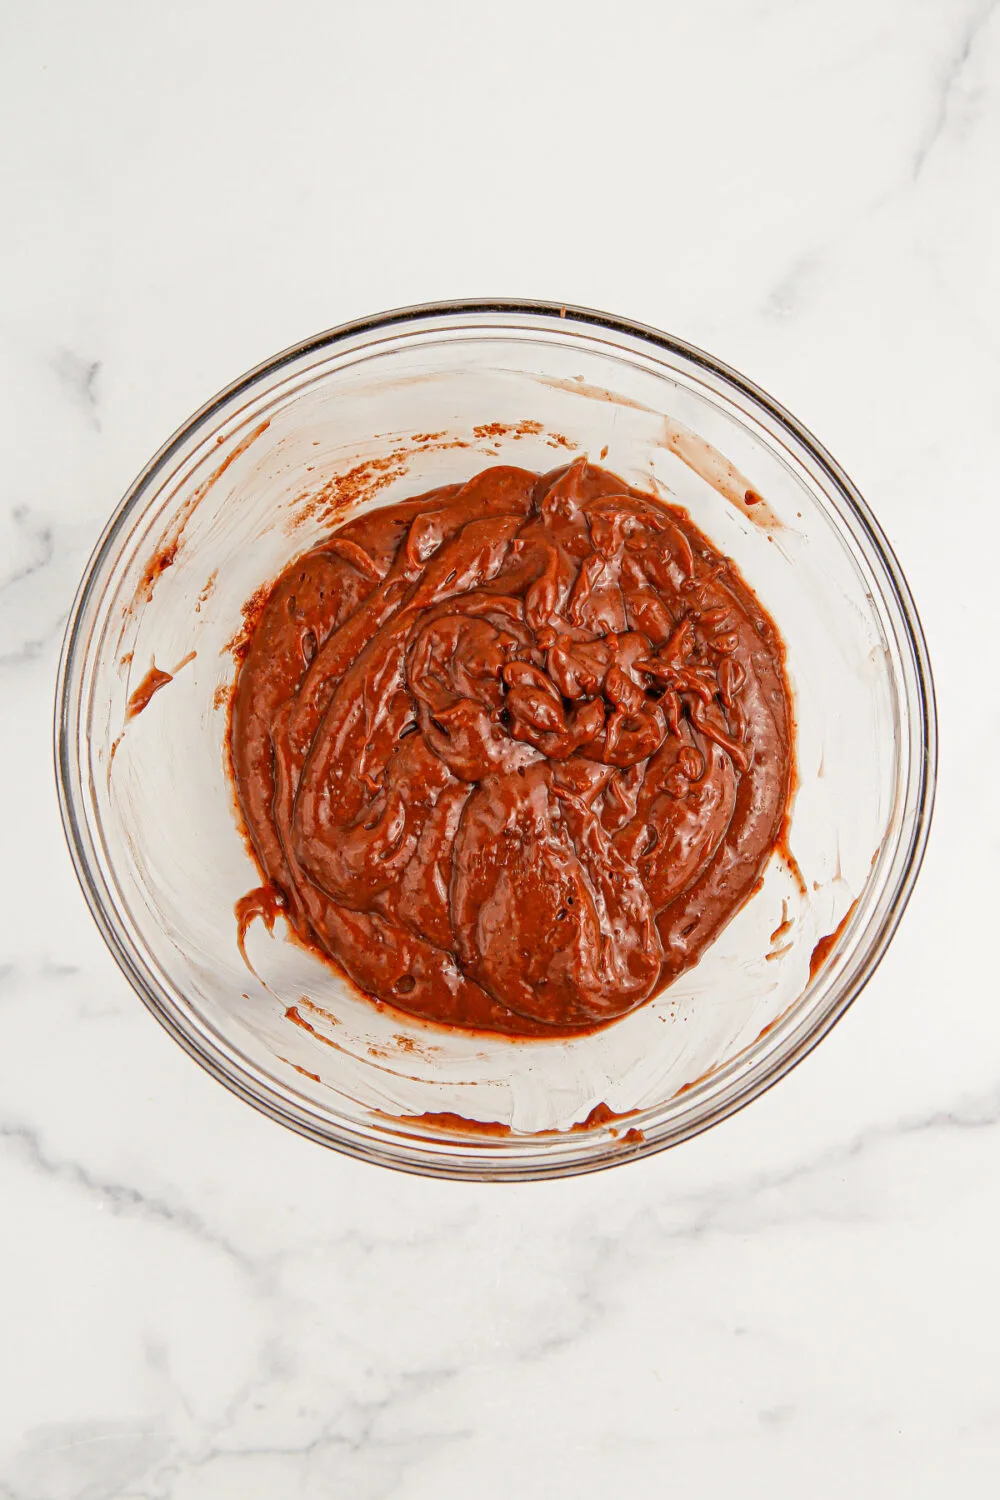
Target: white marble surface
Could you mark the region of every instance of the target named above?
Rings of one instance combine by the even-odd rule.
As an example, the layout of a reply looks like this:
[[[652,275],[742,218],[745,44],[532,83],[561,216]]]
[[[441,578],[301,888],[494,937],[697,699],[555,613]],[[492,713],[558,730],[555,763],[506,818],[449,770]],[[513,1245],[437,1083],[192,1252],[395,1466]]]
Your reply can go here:
[[[0,269],[0,760],[4,789],[0,911],[0,1495],[5,1500],[448,1500],[609,1496],[995,1496],[1000,1468],[1000,1006],[997,1002],[998,692],[993,660],[1000,368],[1000,7],[992,0],[661,0],[660,5],[317,3],[12,3],[0,19]],[[58,642],[74,586],[99,527],[138,467],[194,406],[254,361],[321,327],[394,304],[484,292],[547,297],[608,308],[675,331],[744,369],[812,425],[863,488],[894,542],[921,606],[937,673],[943,747],[937,818],[923,878],[887,959],[854,1010],[800,1070],[738,1117],[674,1152],[591,1179],[511,1189],[400,1178],[305,1144],[229,1096],[182,1054],[136,1001],[93,929],[65,854],[50,770],[50,711]]]

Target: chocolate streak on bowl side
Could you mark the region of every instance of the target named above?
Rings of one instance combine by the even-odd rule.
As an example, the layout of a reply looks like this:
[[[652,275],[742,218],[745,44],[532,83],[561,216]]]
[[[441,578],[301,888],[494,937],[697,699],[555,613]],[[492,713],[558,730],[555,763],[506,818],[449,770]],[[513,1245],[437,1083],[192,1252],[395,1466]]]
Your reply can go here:
[[[172,681],[177,674],[196,657],[196,652],[192,651],[175,666],[172,673],[157,668],[154,662],[128,699],[125,716],[126,724],[144,710],[157,692]]]
[[[517,1134],[510,1125],[503,1122],[473,1119],[451,1111],[425,1112],[419,1115],[385,1116],[395,1123],[399,1122],[446,1133],[454,1133],[462,1136],[507,1137]],[[620,1139],[623,1144],[641,1143],[645,1138],[642,1132],[632,1127],[622,1135],[613,1127],[620,1122],[633,1118],[639,1111],[614,1112],[605,1102],[596,1105],[584,1119],[563,1130],[546,1130],[526,1133],[535,1138],[580,1133],[611,1127],[610,1133]]]
[[[819,940],[814,947],[810,958],[809,971],[809,977],[811,981],[822,967],[835,947],[854,914],[858,904],[857,897],[848,908],[841,920],[833,931]]]
[[[793,721],[779,633],[734,566],[714,549],[686,515],[582,459],[544,475],[497,464],[471,479],[353,519],[292,565],[250,610],[254,622],[232,699],[231,752],[238,800],[264,876],[281,895],[297,933],[334,959],[361,990],[416,1016],[447,1025],[538,1037],[589,1030],[633,1010],[692,964],[755,889],[781,830],[791,785]]]
[[[125,717],[127,722],[134,718],[146,708],[156,692],[173,680],[173,674],[157,668],[154,663],[144,676],[137,687],[130,695],[127,704]]]
[[[236,460],[240,458],[269,427],[269,419],[260,423],[237,443],[208,476],[180,506],[147,562],[132,602],[134,607],[138,602],[150,602],[158,580],[166,570],[173,566],[183,542],[186,527],[197,508],[214,485]],[[215,441],[222,442],[221,436]]]

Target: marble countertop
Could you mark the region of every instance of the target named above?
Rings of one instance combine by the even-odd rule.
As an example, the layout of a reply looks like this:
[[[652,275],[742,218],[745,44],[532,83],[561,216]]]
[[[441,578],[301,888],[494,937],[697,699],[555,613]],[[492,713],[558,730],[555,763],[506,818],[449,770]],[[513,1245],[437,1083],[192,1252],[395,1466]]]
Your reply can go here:
[[[1000,1028],[995,953],[1000,804],[991,765],[1000,726],[991,576],[1000,536],[995,462],[1000,381],[1000,7],[992,0],[714,0],[708,4],[319,4],[38,4],[7,7],[0,50],[3,233],[0,237],[0,698],[5,854],[0,871],[0,1496],[5,1500],[436,1500],[691,1495],[993,1497],[1000,1463]],[[740,1115],[673,1152],[585,1180],[502,1188],[406,1179],[311,1146],[247,1108],[189,1061],[139,1004],[103,946],[78,890],[63,843],[50,766],[52,686],[67,607],[92,544],[119,495],[166,435],[215,389],[274,350],[343,319],[398,304],[482,293],[548,298],[606,308],[673,331],[746,371],[818,433],[866,494],[896,548],[922,611],[936,673],[943,742],[936,822],[921,882],[885,962],[847,1018],[795,1073]]]

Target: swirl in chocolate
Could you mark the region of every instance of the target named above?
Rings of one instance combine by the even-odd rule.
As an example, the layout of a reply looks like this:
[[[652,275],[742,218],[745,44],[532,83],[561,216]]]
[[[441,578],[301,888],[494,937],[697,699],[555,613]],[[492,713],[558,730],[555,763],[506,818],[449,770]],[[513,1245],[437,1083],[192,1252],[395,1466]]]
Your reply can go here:
[[[410,1013],[444,1024],[535,1036],[591,1028],[631,1012],[691,964],[752,893],[779,835],[792,777],[792,717],[779,634],[741,577],[681,512],[583,460],[544,476],[507,466],[354,519],[284,571],[267,596],[241,666],[233,700],[231,750],[238,797],[260,864],[301,936],[331,957],[363,991]]]

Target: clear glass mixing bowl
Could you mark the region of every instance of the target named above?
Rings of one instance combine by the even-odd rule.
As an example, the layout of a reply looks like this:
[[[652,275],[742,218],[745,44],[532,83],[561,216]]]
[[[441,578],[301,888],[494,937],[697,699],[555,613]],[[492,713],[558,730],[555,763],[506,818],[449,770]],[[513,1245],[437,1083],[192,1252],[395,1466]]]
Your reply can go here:
[[[458,1178],[523,1179],[603,1168],[676,1143],[734,1112],[777,1080],[820,1040],[860,991],[885,951],[915,880],[927,835],[934,783],[935,721],[927,652],[907,585],[880,528],[851,482],[814,438],[759,388],[705,354],[653,330],[584,309],[518,302],[467,302],[399,310],[324,333],[267,361],[208,402],[158,453],[122,500],[90,561],[70,617],[58,680],[56,766],[65,828],[82,888],[112,952],[139,995],[175,1038],[219,1080],[277,1120],[324,1144],[396,1168]],[[580,1039],[528,1041],[434,1029],[366,1000],[277,925],[253,924],[241,956],[233,906],[260,879],[241,833],[226,767],[227,705],[245,601],[345,516],[463,478],[496,460],[547,470],[580,452],[682,506],[746,577],[785,637],[797,724],[797,783],[784,851],[773,855],[761,888],[687,975],[621,1022]],[[176,675],[130,720],[126,705],[153,661]]]

